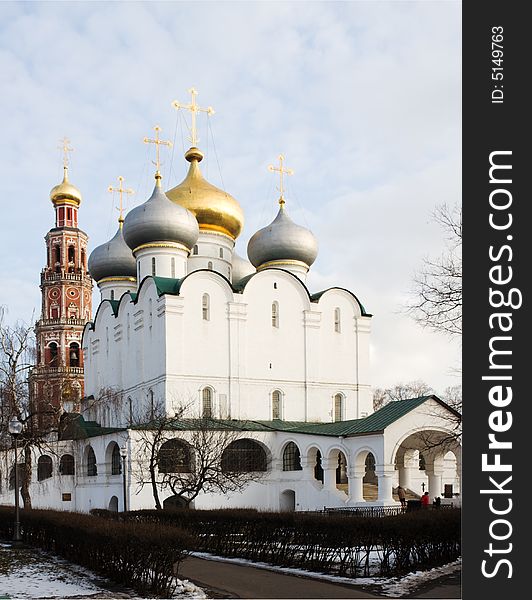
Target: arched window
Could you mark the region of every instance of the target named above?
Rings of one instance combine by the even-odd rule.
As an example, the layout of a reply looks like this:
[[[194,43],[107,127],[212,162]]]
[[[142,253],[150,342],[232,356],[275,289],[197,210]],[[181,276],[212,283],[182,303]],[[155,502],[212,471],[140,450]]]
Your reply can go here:
[[[39,457],[37,465],[37,476],[38,482],[52,477],[52,457],[45,455]]]
[[[80,351],[79,344],[73,341],[69,346],[69,367],[80,367]]]
[[[222,472],[258,472],[267,470],[267,460],[266,453],[263,447],[252,439],[242,439],[232,442],[223,452],[221,462]]]
[[[155,404],[154,393],[152,389],[149,389],[148,394],[148,400],[150,415],[150,417],[152,420],[156,418],[156,409]]]
[[[363,483],[377,483],[378,479],[375,471],[376,463],[375,457],[373,453],[369,452],[365,459],[365,473],[363,479]]]
[[[194,245],[193,250],[193,255],[198,255],[198,245]]]
[[[59,464],[59,473],[62,475],[75,475],[75,465],[74,458],[71,454],[66,454],[61,457]]]
[[[156,261],[155,257],[152,257],[151,261],[152,265],[152,276],[156,276]]]
[[[223,248],[220,247],[219,252],[219,256],[222,260],[224,257]]]
[[[334,396],[334,420],[335,422],[342,421],[343,419],[343,398],[342,394],[339,393]]]
[[[96,457],[93,448],[89,446],[87,454],[86,464],[87,468],[87,476],[97,476],[97,466]]]
[[[213,408],[212,395],[212,391],[210,387],[205,387],[202,392],[202,418],[212,418]]]
[[[157,457],[158,468],[160,473],[186,473],[191,472],[191,455],[190,446],[184,441],[177,439],[173,439],[165,442],[159,450]]]
[[[49,366],[52,367],[58,367],[59,365],[59,359],[58,344],[55,342],[51,342],[49,345]]]
[[[85,258],[86,256],[85,251],[83,248],[81,251],[81,267],[85,272],[86,268],[86,262]]]
[[[280,327],[279,326],[279,308],[278,301],[277,303],[276,301],[272,303],[271,310],[272,326],[276,328]]]
[[[272,392],[272,419],[281,419],[281,393],[278,389]]]
[[[111,475],[119,475],[122,473],[121,458],[119,446],[115,443],[113,447],[111,458]]]
[[[301,460],[300,455],[300,451],[297,445],[293,442],[289,442],[286,446],[283,453],[283,471],[297,471],[302,470]]]
[[[68,262],[70,263],[74,263],[75,261],[75,247],[73,246],[68,246]]]
[[[208,270],[213,270],[213,265],[212,261],[209,261],[207,266]]]
[[[60,245],[56,245],[55,248],[55,257],[56,263],[61,263],[61,247]]]
[[[210,320],[210,298],[208,294],[203,294],[202,299],[202,319],[208,321]]]
[[[319,481],[323,483],[324,479],[324,473],[322,465],[322,459],[321,452],[317,449],[316,456],[316,460],[314,468],[314,478]]]
[[[171,257],[171,277],[174,278],[175,278],[175,257]]]
[[[339,309],[338,307],[334,309],[334,331],[340,333],[341,329],[341,318],[340,307]]]
[[[114,290],[111,290],[111,300],[114,300],[115,299],[115,295]]]

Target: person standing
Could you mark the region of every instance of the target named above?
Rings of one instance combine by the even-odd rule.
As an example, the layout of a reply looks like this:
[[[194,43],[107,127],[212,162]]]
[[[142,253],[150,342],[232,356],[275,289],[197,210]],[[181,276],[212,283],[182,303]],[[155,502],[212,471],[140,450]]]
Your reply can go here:
[[[427,490],[421,497],[421,504],[422,508],[428,508],[430,501],[429,493]]]
[[[405,509],[407,504],[406,501],[406,495],[405,490],[400,484],[397,489],[397,494],[403,510]]]

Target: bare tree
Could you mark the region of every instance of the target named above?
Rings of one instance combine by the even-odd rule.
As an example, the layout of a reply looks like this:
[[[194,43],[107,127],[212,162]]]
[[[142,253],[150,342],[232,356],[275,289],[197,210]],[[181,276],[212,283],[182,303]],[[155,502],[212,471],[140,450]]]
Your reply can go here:
[[[373,392],[373,404],[374,410],[378,410],[390,402],[404,400],[432,394],[434,391],[430,386],[423,381],[419,380],[415,380],[407,383],[399,383],[389,388],[376,388]]]
[[[9,420],[15,416],[24,425],[18,441],[24,456],[24,462],[21,471],[21,495],[25,508],[31,508],[30,484],[32,473],[32,448],[44,445],[52,432],[51,423],[56,423],[58,415],[56,408],[40,399],[39,402],[31,402],[28,381],[30,371],[34,364],[34,350],[33,327],[17,322],[13,327],[5,324],[5,309],[0,307],[0,387],[1,391],[0,418],[0,430],[7,432]],[[10,447],[12,441],[9,435],[3,435],[3,448]],[[13,468],[18,468],[16,463]]]
[[[181,406],[173,416],[158,414],[146,424],[134,426],[137,431],[140,442],[138,452],[137,481],[141,489],[144,485],[151,485],[156,510],[162,508],[159,492],[168,488],[176,499],[180,499],[183,505],[188,507],[200,493],[226,493],[241,490],[254,481],[260,481],[265,475],[267,468],[267,455],[259,444],[243,438],[242,432],[234,427],[230,422],[208,418],[185,418],[186,408]]]
[[[446,205],[442,205],[437,208],[433,216],[435,221],[441,225],[445,232],[447,240],[446,247],[438,259],[425,258],[422,269],[414,277],[414,301],[406,308],[416,321],[424,327],[453,336],[461,336],[462,328],[462,259],[461,255],[462,235],[462,211],[460,206],[456,205],[452,208]]]

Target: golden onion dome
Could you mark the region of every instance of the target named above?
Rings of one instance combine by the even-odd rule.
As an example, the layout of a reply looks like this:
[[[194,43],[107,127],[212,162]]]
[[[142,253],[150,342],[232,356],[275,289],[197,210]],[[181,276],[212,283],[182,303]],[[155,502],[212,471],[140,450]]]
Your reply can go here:
[[[197,147],[191,147],[184,156],[190,163],[188,174],[184,180],[165,194],[172,201],[191,211],[195,216],[198,222],[200,231],[213,231],[225,234],[234,239],[238,237],[242,230],[244,222],[244,217],[242,209],[236,199],[224,191],[214,186],[204,179],[199,168],[199,162],[204,158],[202,153]]]
[[[71,204],[73,203],[77,206],[79,206],[82,200],[81,192],[68,180],[68,169],[65,165],[64,170],[64,174],[63,181],[52,189],[50,193],[50,198],[53,204],[55,205],[63,203]]]

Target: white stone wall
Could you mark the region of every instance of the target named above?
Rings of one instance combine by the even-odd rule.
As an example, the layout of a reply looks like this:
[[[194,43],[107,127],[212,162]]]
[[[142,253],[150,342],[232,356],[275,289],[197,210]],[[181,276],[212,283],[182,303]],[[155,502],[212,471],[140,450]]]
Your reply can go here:
[[[179,296],[167,294],[159,297],[153,281],[149,277],[141,283],[136,304],[129,300],[130,296],[124,295],[116,318],[108,302],[101,303],[94,320],[94,329],[87,327],[84,334],[85,370],[85,393],[98,399],[104,390],[112,389],[121,393],[123,404],[121,416],[107,422],[106,410],[90,415],[105,425],[127,425],[129,421],[129,397],[138,418],[146,413],[152,391],[156,402],[164,402],[169,412],[176,406],[190,406],[196,414],[201,411],[201,392],[207,385],[213,390],[214,416],[242,419],[268,420],[272,418],[271,396],[274,389],[282,393],[282,417],[286,420],[329,422],[333,420],[334,396],[340,392],[345,400],[343,419],[359,418],[373,412],[369,377],[369,348],[370,318],[362,316],[357,300],[345,290],[333,288],[322,295],[318,302],[311,302],[306,288],[295,276],[277,269],[266,269],[251,278],[242,294],[234,293],[227,282],[215,272],[199,271],[189,274],[182,283]],[[272,326],[272,302],[278,305],[278,327]],[[334,330],[334,309],[340,309],[340,332]],[[203,295],[208,295],[208,319],[203,318]]]

